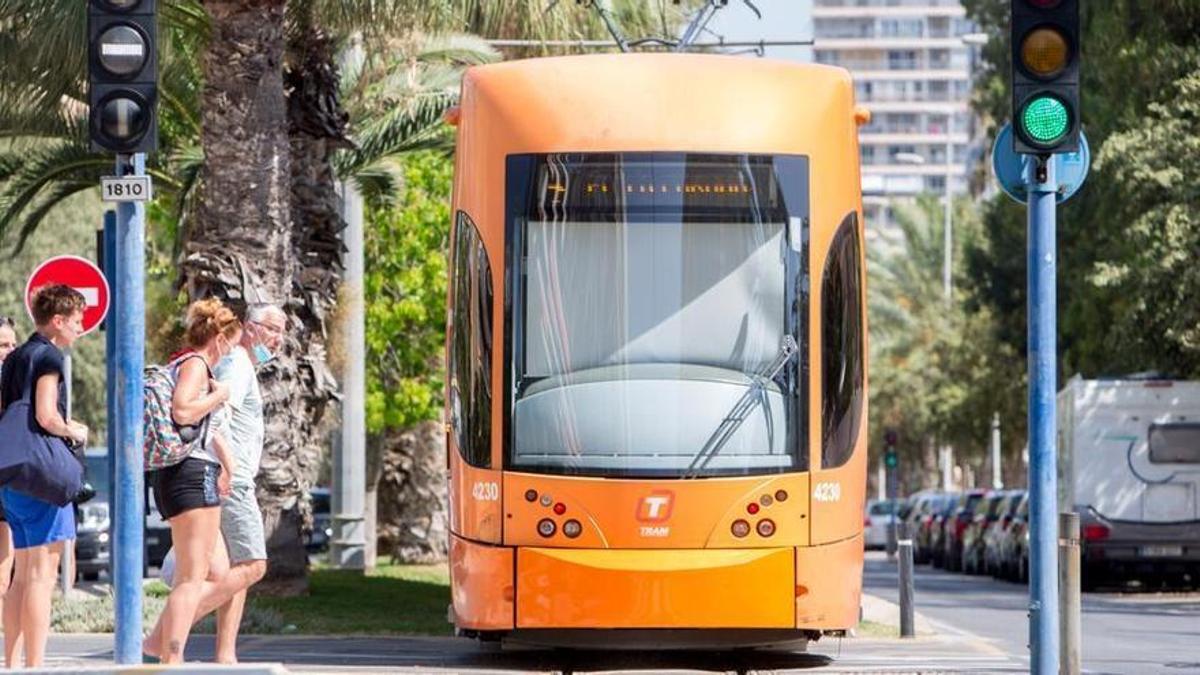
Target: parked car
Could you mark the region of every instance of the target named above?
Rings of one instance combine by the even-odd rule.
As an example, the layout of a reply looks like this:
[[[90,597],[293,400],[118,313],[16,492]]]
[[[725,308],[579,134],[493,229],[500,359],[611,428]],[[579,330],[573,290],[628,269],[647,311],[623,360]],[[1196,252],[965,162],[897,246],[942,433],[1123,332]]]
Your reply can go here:
[[[962,562],[963,538],[967,527],[973,519],[976,505],[984,498],[986,491],[981,489],[972,489],[964,492],[960,495],[951,512],[945,519],[942,525],[942,561],[945,568],[951,571],[960,571]]]
[[[1001,508],[1009,498],[1010,493],[1002,490],[993,490],[986,493],[984,497],[976,503],[972,517],[962,535],[962,550],[960,569],[967,574],[984,574],[986,551],[986,535],[991,526],[999,520],[1002,512]]]
[[[1001,576],[1005,551],[1005,545],[1008,535],[1008,530],[1015,524],[1017,511],[1027,494],[1024,490],[1011,490],[997,508],[997,517],[988,528],[984,536],[984,554],[983,573],[998,577]]]
[[[110,572],[110,540],[111,536],[110,499],[110,488],[107,450],[102,447],[89,447],[83,452],[87,478],[97,493],[91,500],[76,507],[77,528],[74,546],[76,575],[84,580],[91,581],[97,580],[101,574]]]
[[[888,535],[888,529],[893,520],[893,509],[897,512],[897,522],[899,507],[898,500],[873,500],[866,506],[866,514],[864,518],[864,545],[866,549],[881,549],[887,547]]]
[[[331,495],[328,488],[314,487],[310,492],[313,516],[313,526],[311,531],[304,533],[303,537],[306,550],[312,553],[322,552],[328,550],[330,540],[332,536]]]
[[[998,577],[1024,583],[1028,578],[1028,492],[1023,491],[1010,525],[1005,531],[1000,543],[1000,552],[998,556]]]
[[[946,566],[945,545],[946,536],[945,525],[947,520],[951,518],[958,507],[958,503],[961,493],[948,493],[945,499],[939,504],[930,524],[929,541],[930,560],[932,565],[940,568]]]
[[[929,544],[929,525],[932,521],[935,509],[945,500],[945,493],[933,491],[926,491],[913,495],[911,505],[905,519],[905,528],[906,532],[913,542],[914,563],[919,564],[928,562],[930,557]]]

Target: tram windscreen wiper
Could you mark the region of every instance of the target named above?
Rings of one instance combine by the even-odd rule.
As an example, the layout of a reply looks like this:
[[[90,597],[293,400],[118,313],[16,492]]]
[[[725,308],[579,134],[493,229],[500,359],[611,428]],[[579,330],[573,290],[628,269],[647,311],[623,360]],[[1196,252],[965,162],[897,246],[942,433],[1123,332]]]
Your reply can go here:
[[[716,456],[756,407],[764,402],[766,394],[766,385],[773,380],[798,351],[797,345],[792,335],[785,335],[776,358],[761,371],[753,376],[751,384],[725,415],[720,424],[693,458],[683,478],[688,479],[697,477]]]

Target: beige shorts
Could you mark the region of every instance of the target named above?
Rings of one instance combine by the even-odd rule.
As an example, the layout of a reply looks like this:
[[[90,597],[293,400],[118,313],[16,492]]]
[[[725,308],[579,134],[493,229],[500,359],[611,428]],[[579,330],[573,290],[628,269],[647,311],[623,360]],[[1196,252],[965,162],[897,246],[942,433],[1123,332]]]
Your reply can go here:
[[[221,531],[227,546],[231,564],[267,559],[267,555],[262,513],[258,504],[254,488],[249,486],[234,485],[229,496],[221,502]]]

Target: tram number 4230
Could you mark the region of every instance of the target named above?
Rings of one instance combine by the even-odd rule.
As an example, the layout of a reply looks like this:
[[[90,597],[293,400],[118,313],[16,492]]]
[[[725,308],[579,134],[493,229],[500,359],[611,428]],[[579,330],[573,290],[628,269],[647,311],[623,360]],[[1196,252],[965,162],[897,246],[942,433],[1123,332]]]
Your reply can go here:
[[[104,202],[143,202],[150,200],[152,191],[150,176],[103,176],[101,180],[101,197]]]
[[[477,501],[499,501],[500,493],[498,483],[487,481],[476,481],[472,487],[472,497]]]

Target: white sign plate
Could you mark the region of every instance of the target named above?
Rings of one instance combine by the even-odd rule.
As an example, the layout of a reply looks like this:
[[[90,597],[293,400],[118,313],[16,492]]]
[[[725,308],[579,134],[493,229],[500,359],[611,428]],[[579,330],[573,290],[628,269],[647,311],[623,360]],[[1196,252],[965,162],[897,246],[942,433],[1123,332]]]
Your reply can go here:
[[[109,202],[146,202],[153,196],[150,176],[128,176],[122,177],[106,176],[101,178],[101,193],[102,201]]]

